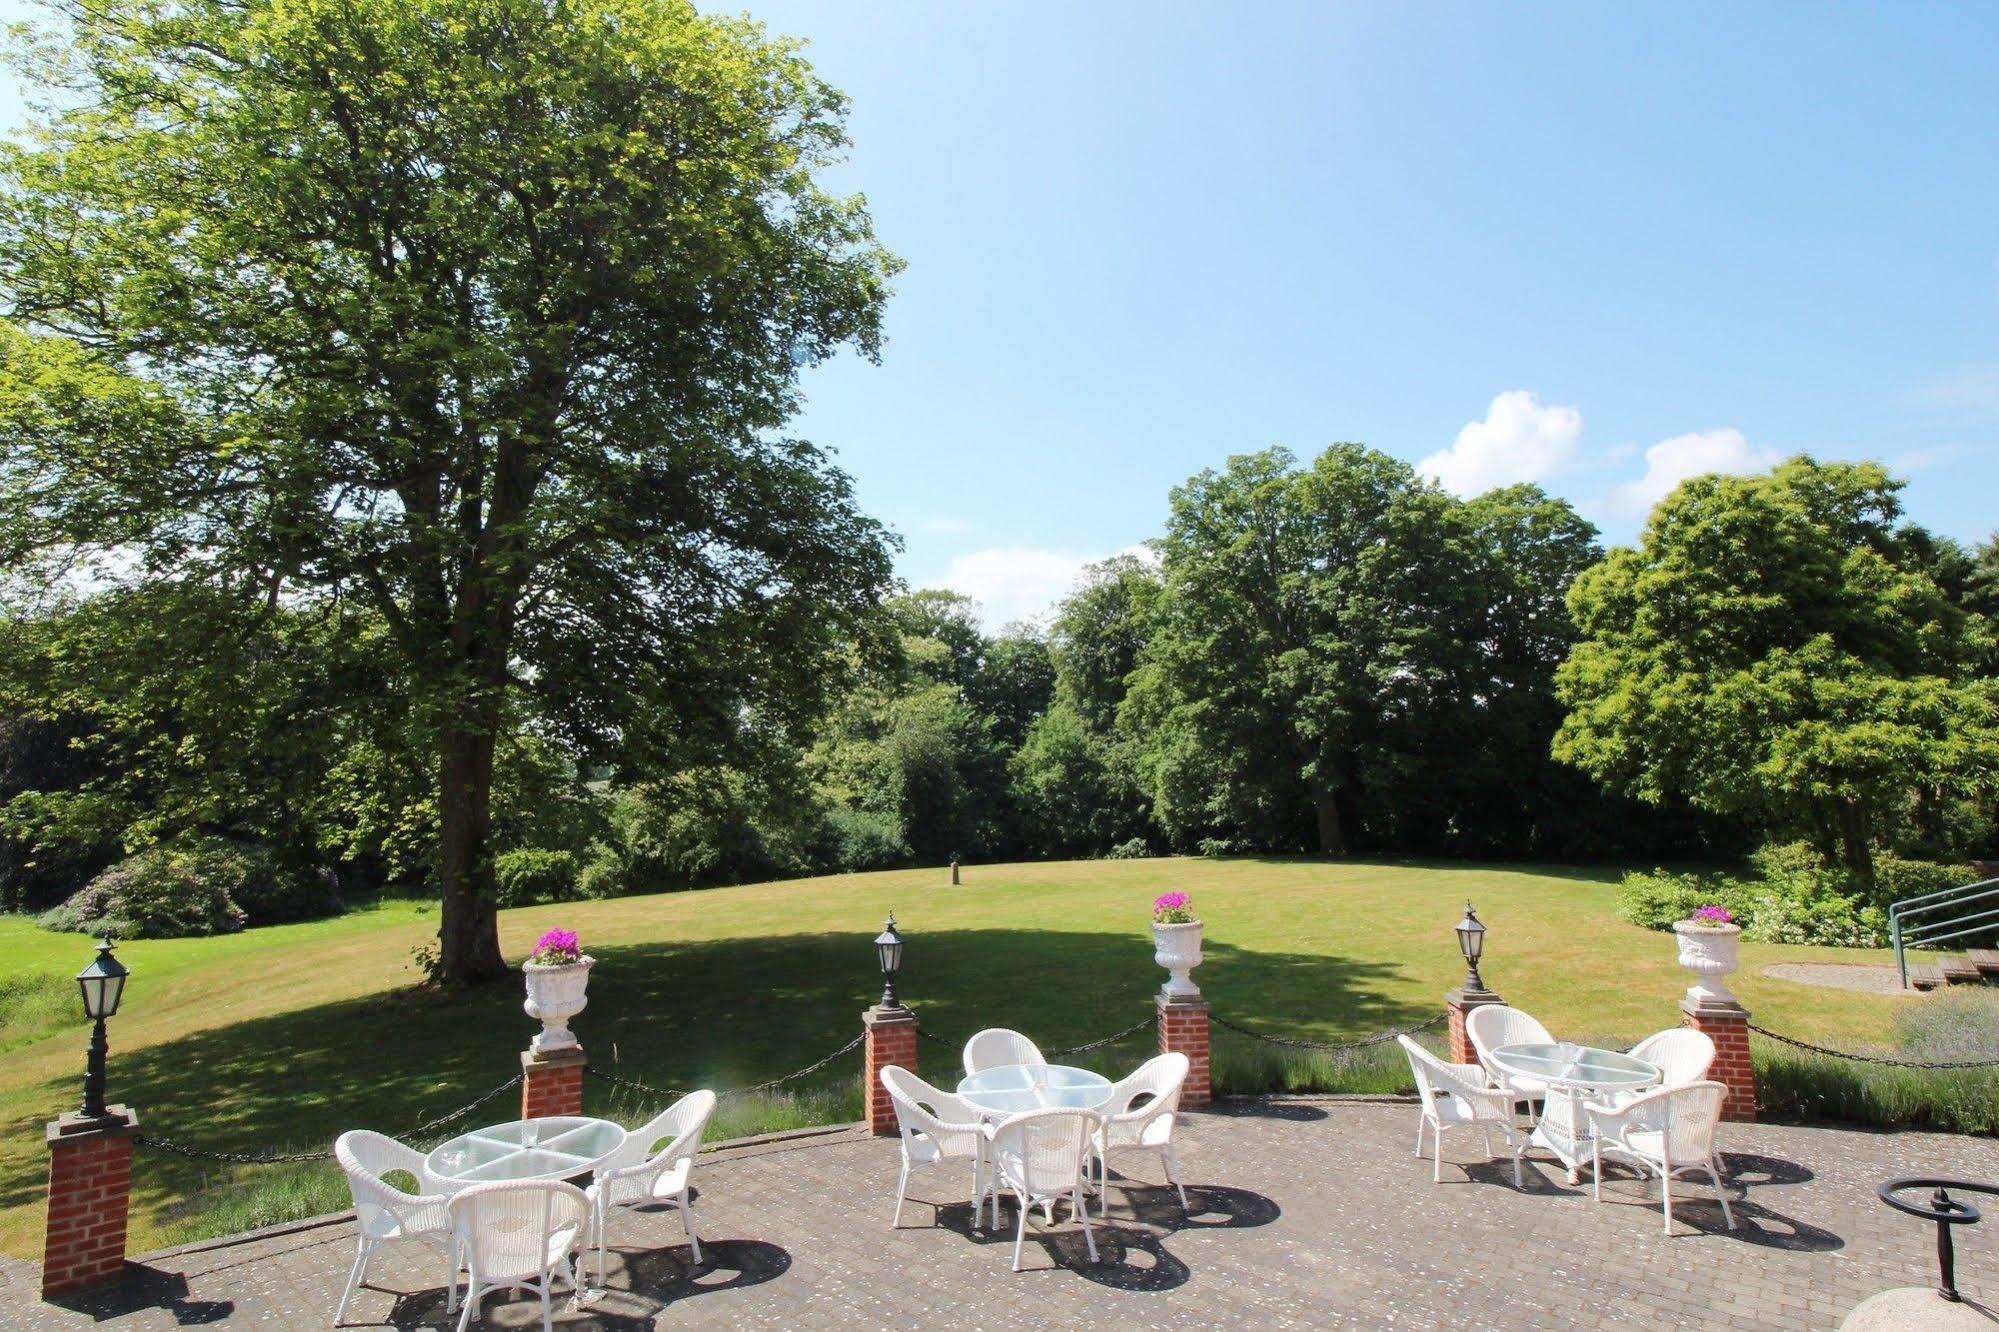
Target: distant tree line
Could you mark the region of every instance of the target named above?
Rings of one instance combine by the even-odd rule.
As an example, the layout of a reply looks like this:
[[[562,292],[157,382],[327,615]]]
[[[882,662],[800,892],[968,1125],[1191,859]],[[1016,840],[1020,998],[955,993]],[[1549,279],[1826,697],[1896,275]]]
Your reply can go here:
[[[500,904],[965,860],[1256,852],[1569,860],[1728,859],[1764,841],[1805,837],[1855,877],[1871,876],[1874,851],[1945,860],[1992,854],[1999,542],[1970,551],[1900,521],[1895,482],[1878,467],[1793,460],[1760,477],[1697,477],[1660,503],[1636,546],[1608,551],[1567,503],[1525,485],[1459,501],[1370,449],[1336,444],[1302,467],[1280,450],[1238,457],[1179,486],[1152,558],[1122,556],[1093,567],[1046,623],[985,631],[969,598],[932,588],[887,596],[838,655],[838,686],[804,725],[770,725],[749,708],[709,761],[669,766],[597,763],[524,694],[496,737],[493,892]],[[193,579],[107,590],[56,608],[12,609],[0,648],[0,886],[10,907],[47,907],[139,847],[232,843],[303,876],[334,873],[347,892],[431,888],[439,823],[422,726],[382,623],[365,604],[299,604]]]

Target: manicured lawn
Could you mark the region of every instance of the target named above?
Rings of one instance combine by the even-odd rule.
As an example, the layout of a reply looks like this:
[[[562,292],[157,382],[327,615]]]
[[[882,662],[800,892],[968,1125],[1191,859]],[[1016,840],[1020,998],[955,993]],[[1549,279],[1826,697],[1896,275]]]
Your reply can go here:
[[[510,958],[552,924],[577,928],[598,964],[577,1030],[595,1064],[668,1087],[744,1085],[796,1069],[847,1042],[880,986],[869,941],[891,907],[909,940],[901,991],[928,1029],[959,1040],[982,1025],[1016,1025],[1051,1047],[1095,1039],[1143,1017],[1160,980],[1143,924],[1151,896],[1170,887],[1191,891],[1207,924],[1207,962],[1196,974],[1218,1014],[1263,1030],[1333,1040],[1424,1021],[1463,975],[1451,929],[1469,896],[1490,928],[1486,980],[1565,1036],[1628,1040],[1679,1021],[1676,998],[1686,985],[1669,936],[1627,926],[1613,912],[1614,871],[1370,862],[1169,859],[967,867],[961,888],[936,868],[507,911],[501,925]],[[521,1012],[518,983],[458,997],[415,992],[412,953],[434,933],[434,910],[401,902],[327,921],[213,939],[130,943],[118,951],[135,973],[111,1033],[111,1098],[139,1107],[147,1131],[221,1150],[318,1149],[346,1126],[399,1132],[510,1078],[535,1024]],[[41,1123],[76,1100],[85,1038],[69,976],[91,956],[87,941],[0,917],[0,1053],[0,1252],[38,1258],[45,1159]],[[340,1203],[344,1195],[329,1169],[213,1168],[144,1150],[135,1170],[134,1250]],[[1899,999],[1768,980],[1756,972],[1772,960],[1881,961],[1887,954],[1746,944],[1738,992],[1762,1024],[1850,1047],[1887,1038]],[[848,1057],[801,1100],[737,1112],[734,1128],[852,1113],[857,1057]],[[590,1083],[591,1108],[627,1115],[639,1106]],[[1143,1051],[1144,1033],[1101,1059],[1129,1066]],[[925,1046],[929,1071],[953,1066],[953,1051]],[[509,1118],[517,1102],[504,1096],[482,1118]]]

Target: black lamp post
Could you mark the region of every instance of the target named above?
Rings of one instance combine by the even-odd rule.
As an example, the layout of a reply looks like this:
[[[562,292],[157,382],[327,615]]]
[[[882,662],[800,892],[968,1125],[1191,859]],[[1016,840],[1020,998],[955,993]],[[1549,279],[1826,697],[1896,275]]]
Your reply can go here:
[[[897,930],[892,911],[887,920],[883,931],[874,941],[880,967],[885,979],[885,986],[881,1002],[882,1006],[891,1008],[900,1007],[895,988],[895,980],[901,966],[904,944],[904,940]]]
[[[82,1112],[84,1117],[102,1119],[108,1117],[105,1099],[106,1085],[106,1020],[117,1012],[129,972],[113,955],[113,942],[106,936],[99,946],[97,957],[77,976],[86,1016],[94,1022],[94,1032],[89,1046]]]
[[[1478,920],[1472,905],[1468,900],[1464,917],[1455,927],[1461,951],[1467,963],[1468,971],[1464,989],[1479,993],[1485,990],[1478,968],[1484,945],[1485,925]]]

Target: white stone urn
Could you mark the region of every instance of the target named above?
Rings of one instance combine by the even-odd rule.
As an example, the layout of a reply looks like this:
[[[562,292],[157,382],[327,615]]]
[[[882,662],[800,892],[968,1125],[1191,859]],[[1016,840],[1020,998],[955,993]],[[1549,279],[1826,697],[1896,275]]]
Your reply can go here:
[[[554,965],[527,963],[523,965],[526,988],[525,1011],[544,1025],[534,1037],[530,1049],[537,1055],[576,1048],[579,1043],[568,1027],[568,1022],[585,1008],[587,980],[595,959],[584,955],[577,962]]]
[[[1739,969],[1738,946],[1741,927],[1734,924],[1713,926],[1682,919],[1673,926],[1679,942],[1678,964],[1694,975],[1696,983],[1687,990],[1685,999],[1699,1006],[1739,1005],[1739,1000],[1726,986],[1725,977]]]
[[[1203,961],[1202,940],[1203,922],[1196,920],[1190,922],[1169,924],[1153,923],[1151,927],[1155,943],[1155,962],[1170,972],[1168,981],[1162,987],[1161,994],[1169,1000],[1191,1000],[1200,998],[1201,993],[1188,974]]]

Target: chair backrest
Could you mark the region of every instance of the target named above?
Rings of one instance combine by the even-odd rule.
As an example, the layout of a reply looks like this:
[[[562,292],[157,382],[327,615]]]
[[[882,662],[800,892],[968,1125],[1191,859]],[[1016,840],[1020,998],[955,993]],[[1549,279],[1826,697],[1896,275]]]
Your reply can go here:
[[[1648,1128],[1660,1131],[1671,1165],[1700,1163],[1708,1159],[1714,1151],[1714,1139],[1728,1087],[1718,1081],[1703,1081],[1649,1091],[1619,1107],[1618,1116],[1625,1124],[1627,1135],[1632,1128]]]
[[[645,1164],[663,1168],[698,1152],[705,1129],[717,1103],[717,1096],[712,1090],[702,1089],[683,1096],[645,1125],[629,1134],[624,1146],[614,1158],[606,1164],[609,1169]],[[655,1144],[663,1144],[656,1153],[652,1155]]]
[[[1175,1113],[1180,1095],[1191,1066],[1188,1056],[1179,1052],[1170,1052],[1150,1058],[1131,1074],[1117,1083],[1103,1111],[1106,1116],[1149,1120],[1162,1115],[1170,1117]]]
[[[353,1130],[341,1134],[334,1143],[334,1156],[346,1177],[361,1229],[371,1234],[380,1224],[404,1221],[412,1205],[418,1202],[418,1196],[387,1182],[386,1175],[399,1171],[409,1173],[421,1190],[429,1187],[420,1153],[389,1136],[366,1130]]]
[[[1025,1189],[1031,1196],[1053,1196],[1066,1193],[1078,1183],[1095,1134],[1103,1119],[1095,1111],[1057,1107],[1026,1112],[1004,1120],[994,1132],[991,1151],[1003,1178]]]
[[[1467,1072],[1472,1066],[1458,1066],[1446,1062],[1407,1035],[1397,1035],[1397,1041],[1407,1055],[1423,1106],[1434,1117],[1438,1112],[1437,1097],[1463,1096],[1467,1092],[1483,1090],[1483,1078]]]
[[[1490,1059],[1491,1050],[1504,1046],[1516,1044],[1553,1044],[1553,1037],[1540,1022],[1524,1011],[1505,1005],[1484,1005],[1471,1010],[1465,1017],[1466,1031],[1474,1046],[1481,1064],[1496,1073]]]
[[[977,1125],[980,1117],[976,1109],[960,1097],[933,1086],[906,1069],[892,1065],[880,1069],[878,1075],[889,1094],[904,1136],[921,1132],[939,1138]]]
[[[541,1272],[552,1247],[581,1234],[589,1216],[589,1202],[582,1190],[560,1180],[499,1181],[473,1185],[452,1196],[447,1205],[453,1231],[463,1245],[466,1258],[484,1280]]]
[[[1009,1029],[986,1029],[977,1033],[967,1041],[963,1051],[963,1065],[968,1076],[990,1068],[1020,1064],[1044,1064],[1046,1060],[1034,1042],[1020,1033]]]
[[[1631,1049],[1631,1056],[1659,1066],[1662,1072],[1662,1086],[1669,1087],[1699,1082],[1705,1079],[1716,1055],[1714,1043],[1708,1035],[1694,1028],[1681,1026],[1664,1030],[1646,1038]]]

